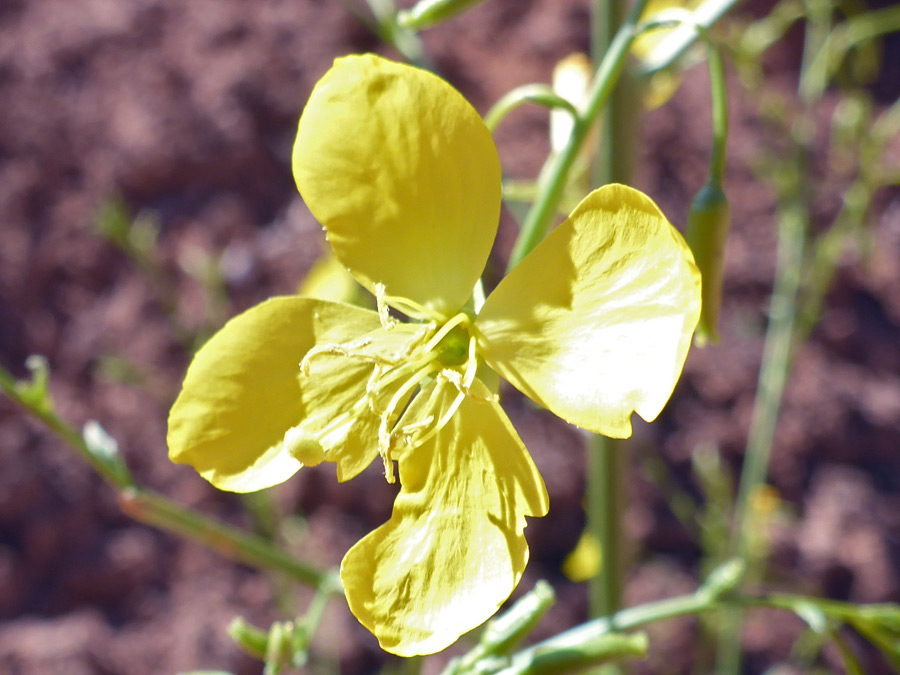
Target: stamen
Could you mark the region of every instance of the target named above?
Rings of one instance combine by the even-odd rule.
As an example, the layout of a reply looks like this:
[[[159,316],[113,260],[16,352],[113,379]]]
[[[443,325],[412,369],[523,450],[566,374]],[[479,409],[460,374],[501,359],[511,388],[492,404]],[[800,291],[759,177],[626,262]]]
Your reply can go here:
[[[419,369],[435,361],[434,355],[430,353],[426,353],[421,358],[404,364],[398,367],[394,367],[380,371],[378,375],[371,377],[367,386],[367,393],[372,395],[376,394],[390,384],[403,377],[412,371]]]
[[[385,362],[385,359],[377,355],[360,354],[358,350],[364,348],[372,343],[372,338],[364,337],[349,342],[340,344],[336,343],[327,343],[315,346],[308,351],[299,364],[301,371],[304,375],[309,376],[310,364],[312,360],[324,355],[340,356],[378,363]]]
[[[437,423],[425,434],[410,444],[412,448],[419,447],[434,437],[449,421],[458,409],[466,395],[459,391],[453,402],[439,419]],[[437,388],[433,391],[436,392]]]
[[[400,435],[404,436],[408,444],[415,432],[426,429],[434,420],[434,415],[429,415],[425,418],[417,422],[414,422],[403,425],[400,429]]]
[[[382,327],[386,330],[391,330],[399,323],[389,315],[389,309],[387,301],[386,288],[383,283],[377,282],[374,285],[376,297],[377,311]]]
[[[398,354],[398,362],[402,358],[408,358],[421,344],[428,336],[432,332],[436,329],[436,325],[432,322],[427,324],[423,324],[404,345],[402,349]],[[431,351],[426,348],[425,351]]]
[[[447,321],[447,317],[436,311],[425,307],[409,299],[399,296],[394,296],[384,295],[383,299],[387,304],[408,316],[413,318],[424,319],[429,319],[439,324],[443,324]]]
[[[468,353],[464,378],[464,387],[467,391],[474,381],[476,375],[477,369],[476,342],[475,337],[470,337]]]
[[[389,455],[394,446],[396,438],[391,427],[398,417],[396,411],[404,397],[426,377],[440,368],[440,364],[430,361],[426,366],[413,373],[395,392],[381,416],[381,421],[379,427],[379,450],[383,456]]]
[[[412,439],[414,432],[428,425],[420,423],[412,423],[401,428],[400,433],[405,436],[407,444],[412,447],[418,447],[434,437],[451,419],[467,396],[479,402],[485,403],[496,402],[499,398],[494,394],[488,398],[484,398],[473,393],[471,387],[476,377],[477,367],[476,342],[474,338],[470,338],[467,361],[463,373],[454,368],[445,368],[438,373],[437,378],[438,382],[445,382],[454,386],[458,392],[452,403],[443,413],[435,425],[419,438]],[[428,402],[430,407],[433,398],[438,394],[439,388],[437,385],[432,391]]]
[[[470,320],[469,316],[464,313],[459,313],[443,325],[441,329],[429,340],[425,347],[425,351],[431,351],[436,348],[443,338],[455,327],[462,324],[468,324]]]

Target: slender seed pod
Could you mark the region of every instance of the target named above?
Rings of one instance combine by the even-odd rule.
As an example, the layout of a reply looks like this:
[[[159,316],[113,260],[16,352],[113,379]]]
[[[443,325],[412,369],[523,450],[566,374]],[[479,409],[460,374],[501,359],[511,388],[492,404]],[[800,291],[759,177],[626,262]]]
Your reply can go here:
[[[431,27],[443,21],[484,0],[421,0],[409,10],[398,12],[398,23],[405,28],[413,30],[419,30]]]
[[[702,305],[701,314],[695,334],[695,343],[700,346],[709,342],[716,344],[719,340],[717,327],[722,298],[724,251],[730,225],[730,209],[726,196],[720,186],[710,181],[696,194],[692,202],[685,234],[685,238],[692,251],[702,278]]]

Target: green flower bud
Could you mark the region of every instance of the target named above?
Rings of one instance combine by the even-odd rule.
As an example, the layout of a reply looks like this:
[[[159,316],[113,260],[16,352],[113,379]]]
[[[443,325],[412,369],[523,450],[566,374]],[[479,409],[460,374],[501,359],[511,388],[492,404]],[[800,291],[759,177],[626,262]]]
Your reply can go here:
[[[463,11],[473,5],[484,0],[421,0],[409,10],[398,12],[398,23],[405,28],[413,30],[419,30],[433,26]]]
[[[700,319],[695,334],[695,343],[701,346],[709,342],[718,344],[719,338],[717,327],[722,298],[724,251],[730,224],[730,208],[726,197],[721,187],[710,182],[705,185],[695,196],[692,202],[685,234],[685,238],[692,251],[702,278],[702,306]]]

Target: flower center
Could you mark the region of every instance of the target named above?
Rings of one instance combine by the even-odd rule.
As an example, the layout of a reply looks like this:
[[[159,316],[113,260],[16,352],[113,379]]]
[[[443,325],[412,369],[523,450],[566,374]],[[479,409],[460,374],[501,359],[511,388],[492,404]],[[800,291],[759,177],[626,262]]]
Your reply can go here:
[[[441,364],[446,367],[460,367],[465,365],[468,358],[469,344],[471,337],[467,327],[462,325],[458,325],[453,327],[439,343],[435,349],[436,357]]]
[[[376,286],[381,329],[361,338],[344,343],[317,345],[305,355],[300,365],[302,374],[310,376],[310,363],[319,357],[334,356],[372,364],[372,369],[362,397],[349,411],[345,411],[313,436],[320,442],[337,428],[345,428],[376,416],[378,423],[377,442],[388,482],[394,482],[393,463],[398,451],[411,451],[434,437],[450,420],[466,396],[473,396],[471,390],[478,364],[471,317],[462,311],[447,320],[407,299],[386,296],[382,287]],[[425,323],[402,323],[390,316],[387,303],[410,316],[433,319]],[[442,404],[438,389],[449,384],[456,389],[457,395],[449,405]]]

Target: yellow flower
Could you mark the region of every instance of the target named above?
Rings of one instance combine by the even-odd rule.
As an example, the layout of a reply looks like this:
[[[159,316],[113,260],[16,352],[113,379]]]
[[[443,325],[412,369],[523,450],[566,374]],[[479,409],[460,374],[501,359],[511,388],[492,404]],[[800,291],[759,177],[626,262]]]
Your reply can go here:
[[[639,192],[617,184],[595,191],[477,307],[471,296],[493,244],[500,210],[500,165],[492,139],[477,113],[454,89],[433,74],[368,55],[339,59],[315,88],[300,120],[293,161],[297,185],[311,211],[324,226],[335,255],[378,300],[378,311],[301,297],[273,298],[234,318],[197,353],[170,416],[168,440],[172,461],[189,464],[220,489],[245,492],[281,483],[303,466],[333,461],[340,481],[352,479],[380,455],[389,481],[397,460],[401,487],[390,520],[355,544],[343,559],[341,576],[350,609],[387,650],[404,656],[437,652],[491,616],[516,587],[528,560],[524,517],[545,515],[549,506],[543,480],[496,398],[497,372],[528,396],[571,423],[619,438],[630,435],[633,410],[649,421],[661,411],[679,375],[699,313],[699,278],[688,247],[652,202]],[[412,320],[400,323],[390,308]]]
[[[683,77],[684,64],[653,74],[647,83],[643,98],[646,107],[651,110],[661,107],[673,96],[681,84]],[[674,28],[663,28],[641,33],[632,43],[631,52],[640,60],[646,63],[654,61],[655,51],[678,29]],[[703,0],[649,0],[641,16],[641,22],[650,21],[672,10],[684,10],[696,14],[703,4]]]

